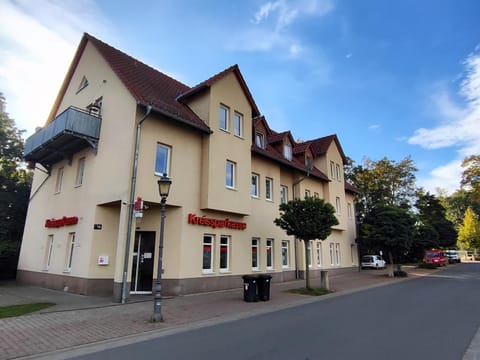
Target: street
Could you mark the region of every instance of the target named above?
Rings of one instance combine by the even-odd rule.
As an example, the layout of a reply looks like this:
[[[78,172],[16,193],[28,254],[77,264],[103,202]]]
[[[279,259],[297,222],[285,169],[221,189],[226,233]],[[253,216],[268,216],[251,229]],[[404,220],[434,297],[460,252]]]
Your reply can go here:
[[[128,359],[144,357],[181,360],[202,359],[300,359],[304,360],[323,359],[437,359],[453,360],[462,358],[480,324],[480,263],[451,265],[445,270],[429,276],[326,299],[313,303],[245,319],[178,333],[132,344],[81,356],[74,359]]]

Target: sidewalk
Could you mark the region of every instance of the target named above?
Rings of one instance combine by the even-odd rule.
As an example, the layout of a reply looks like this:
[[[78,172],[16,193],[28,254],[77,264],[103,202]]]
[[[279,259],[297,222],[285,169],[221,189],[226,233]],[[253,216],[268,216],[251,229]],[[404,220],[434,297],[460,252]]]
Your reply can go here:
[[[330,276],[330,286],[333,294],[318,297],[290,294],[286,290],[304,286],[305,280],[271,284],[270,301],[249,303],[243,301],[243,290],[240,284],[238,289],[169,298],[162,301],[163,323],[150,323],[149,319],[153,311],[153,296],[140,296],[123,305],[111,302],[110,298],[106,298],[77,295],[35,287],[21,286],[10,283],[0,285],[0,306],[36,302],[53,302],[57,305],[37,313],[14,318],[0,319],[0,360],[20,358],[62,358],[62,352],[68,349],[80,349],[87,344],[100,343],[105,345],[107,341],[121,340],[123,342],[134,341],[139,334],[146,336],[157,336],[160,332],[179,331],[242,318],[262,313],[278,310],[373,287],[401,281],[406,278],[388,278],[386,270],[368,270],[359,272],[356,268]],[[427,275],[437,270],[418,269],[411,267],[403,267],[409,274],[408,279]],[[311,279],[312,287],[319,283],[319,278]]]

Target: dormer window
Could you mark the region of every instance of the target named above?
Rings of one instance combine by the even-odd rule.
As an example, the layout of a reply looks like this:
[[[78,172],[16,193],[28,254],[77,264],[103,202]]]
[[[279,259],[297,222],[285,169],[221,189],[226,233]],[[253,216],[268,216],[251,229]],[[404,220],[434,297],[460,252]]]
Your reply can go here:
[[[284,153],[283,151],[284,157],[285,159],[290,160],[292,159],[292,149],[290,144],[289,143],[285,143],[284,146]]]
[[[261,148],[264,149],[265,147],[264,134],[259,132],[256,133],[255,141],[256,145]]]
[[[310,156],[306,156],[305,161],[305,165],[308,170],[311,170],[312,166],[312,158]]]

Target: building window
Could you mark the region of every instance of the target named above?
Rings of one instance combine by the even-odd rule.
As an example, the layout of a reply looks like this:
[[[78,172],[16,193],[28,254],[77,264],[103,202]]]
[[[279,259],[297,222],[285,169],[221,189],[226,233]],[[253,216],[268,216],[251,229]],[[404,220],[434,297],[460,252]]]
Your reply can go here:
[[[212,273],[213,271],[213,253],[214,239],[212,235],[204,235],[203,240],[203,260],[202,269],[203,273]]]
[[[339,182],[341,180],[340,167],[340,165],[338,164],[336,164],[336,178]]]
[[[259,251],[258,253],[259,247],[259,239],[255,238],[253,238],[251,242],[251,247],[252,261],[251,266],[252,264],[252,270],[257,271],[259,270]]]
[[[219,108],[219,128],[223,130],[228,131],[228,126],[229,110],[228,108],[222,105]]]
[[[330,263],[331,266],[335,265],[334,264],[334,243],[330,243],[329,246]]]
[[[312,196],[311,195],[310,190],[306,189],[305,192],[305,198]]]
[[[338,197],[336,197],[336,214],[339,215],[341,214],[341,207],[340,198]]]
[[[161,144],[157,144],[156,150],[155,171],[155,175],[164,176],[162,175],[168,176],[169,172],[170,154],[171,149],[167,146]]]
[[[251,180],[251,195],[258,198],[259,196],[259,175],[255,174],[252,173]]]
[[[53,247],[54,235],[48,235],[45,251],[44,258],[44,270],[49,270],[50,268],[52,257]]]
[[[274,248],[274,240],[272,239],[267,239],[266,242],[266,269],[269,270],[273,269],[273,258],[274,252],[273,254]]]
[[[305,161],[305,165],[308,170],[311,170],[312,166],[312,158],[310,156],[306,156]]]
[[[85,157],[83,157],[78,160],[76,179],[76,186],[81,186],[83,183],[84,174],[85,170]]]
[[[347,210],[348,218],[351,219],[353,218],[352,204],[351,203],[347,203]]]
[[[321,245],[322,245],[320,241],[319,240],[316,244],[316,253],[317,263],[317,267],[321,267],[322,265],[322,252]]]
[[[66,256],[65,265],[65,271],[67,272],[71,271],[73,257],[75,244],[75,236],[76,236],[74,232],[70,233],[69,234],[68,239]]]
[[[273,199],[272,193],[273,185],[273,179],[269,178],[266,178],[265,183],[265,195],[266,199],[272,201]]]
[[[333,161],[330,161],[330,168],[331,178],[334,179],[335,179],[335,165]]]
[[[223,236],[223,234],[220,238],[220,270],[221,272],[225,272],[229,271],[229,266],[230,248],[229,250],[230,244],[230,238],[227,236]]]
[[[56,182],[55,187],[55,193],[60,193],[61,191],[62,184],[63,180],[64,171],[64,167],[62,167],[58,169],[57,174]]]
[[[312,257],[312,241],[308,241],[308,244],[304,244],[307,246],[307,261],[308,267],[312,267],[312,262],[313,264]]]
[[[235,170],[236,164],[233,162],[227,160],[226,165],[226,187],[234,189],[235,187],[235,178],[236,174]]]
[[[314,192],[314,198],[319,198],[319,193],[318,192]]]
[[[287,187],[282,185],[281,187],[280,185],[280,200],[281,204],[289,202],[288,201],[288,189]]]
[[[281,253],[282,255],[282,268],[288,268],[289,266],[289,241],[283,240],[282,243]]]
[[[284,158],[288,160],[291,160],[292,158],[292,149],[290,144],[289,143],[285,143],[284,146]]]
[[[338,266],[340,266],[340,243],[336,243],[335,246],[335,264]]]
[[[256,143],[257,146],[263,149],[265,148],[264,135],[265,134],[257,132],[256,135],[255,139]]]
[[[240,137],[244,136],[243,135],[243,116],[240,114],[236,112],[234,114],[234,135]]]

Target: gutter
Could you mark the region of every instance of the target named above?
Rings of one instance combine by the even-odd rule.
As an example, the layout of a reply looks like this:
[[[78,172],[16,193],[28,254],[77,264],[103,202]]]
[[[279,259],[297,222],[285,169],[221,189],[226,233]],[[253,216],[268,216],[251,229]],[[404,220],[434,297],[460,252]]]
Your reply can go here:
[[[136,133],[134,159],[132,170],[131,188],[129,201],[128,204],[129,208],[128,213],[128,217],[127,232],[125,248],[124,267],[123,277],[122,281],[121,302],[123,304],[125,304],[126,299],[127,277],[128,273],[129,253],[131,241],[131,235],[133,223],[133,216],[136,187],[138,164],[139,150],[140,144],[141,126],[146,119],[150,114],[152,110],[151,105],[146,105],[146,111],[144,115],[137,124]]]

